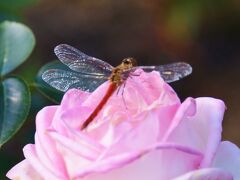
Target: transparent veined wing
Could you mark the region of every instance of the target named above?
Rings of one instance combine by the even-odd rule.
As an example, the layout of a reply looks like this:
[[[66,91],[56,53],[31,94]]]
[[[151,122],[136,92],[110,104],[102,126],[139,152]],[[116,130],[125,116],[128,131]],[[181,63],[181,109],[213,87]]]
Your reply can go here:
[[[123,75],[124,77],[128,77],[133,72],[137,69],[139,68],[144,70],[145,72],[158,71],[163,79],[167,82],[170,83],[178,80],[183,78],[187,76],[192,73],[192,69],[191,65],[188,64],[183,62],[176,62],[178,63],[174,63],[157,66],[140,66],[134,67],[129,70],[124,72]]]
[[[66,65],[71,69],[74,71],[75,71],[88,74],[99,75],[104,75],[108,76],[111,74],[113,67],[109,64],[108,63],[101,60],[87,55],[75,48],[69,45],[65,44],[61,44],[57,46],[56,46],[54,50],[55,53],[59,60]]]
[[[58,90],[65,92],[69,89],[76,88],[81,90],[84,91],[92,92],[93,91],[100,85],[108,79],[108,77],[106,76],[93,76],[95,75],[77,73],[60,69],[49,69],[42,74],[42,79],[51,86],[57,89]]]

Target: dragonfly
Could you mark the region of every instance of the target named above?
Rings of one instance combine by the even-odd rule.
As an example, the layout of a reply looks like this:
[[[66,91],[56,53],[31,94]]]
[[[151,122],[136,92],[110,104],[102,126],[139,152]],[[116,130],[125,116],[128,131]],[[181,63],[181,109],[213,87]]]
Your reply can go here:
[[[60,44],[54,48],[54,51],[59,60],[68,67],[68,70],[58,69],[50,69],[46,71],[42,74],[42,79],[51,86],[58,90],[65,92],[70,89],[75,88],[85,91],[92,92],[99,86],[103,83],[108,80],[110,82],[105,94],[99,103],[89,116],[83,123],[80,130],[86,129],[90,123],[91,123],[101,110],[115,91],[123,84],[124,84],[129,77],[137,75],[133,73],[138,69],[141,69],[146,72],[158,71],[163,79],[168,83],[176,81],[192,73],[192,66],[184,62],[179,62],[168,64],[156,66],[137,66],[137,61],[133,58],[126,58],[122,60],[121,64],[115,67],[104,61],[94,57],[92,57],[69,45],[65,44]]]

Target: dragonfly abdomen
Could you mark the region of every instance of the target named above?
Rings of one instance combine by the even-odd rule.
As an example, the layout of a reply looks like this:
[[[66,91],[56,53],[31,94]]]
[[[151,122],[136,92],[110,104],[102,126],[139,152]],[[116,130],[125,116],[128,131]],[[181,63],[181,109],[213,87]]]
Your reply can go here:
[[[113,93],[114,93],[118,86],[116,83],[110,83],[109,87],[108,88],[106,93],[103,98],[94,110],[81,126],[81,130],[85,129],[94,119],[96,117],[103,107],[107,102]]]

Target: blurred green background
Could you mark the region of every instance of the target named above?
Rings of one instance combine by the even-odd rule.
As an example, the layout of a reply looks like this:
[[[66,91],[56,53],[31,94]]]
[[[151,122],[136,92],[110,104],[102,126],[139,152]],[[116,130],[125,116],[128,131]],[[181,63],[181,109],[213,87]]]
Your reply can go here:
[[[114,65],[119,64],[124,57],[132,56],[136,58],[141,65],[155,65],[180,61],[185,61],[193,65],[193,74],[189,77],[171,84],[183,101],[188,96],[196,97],[209,96],[219,98],[225,101],[227,108],[223,124],[223,139],[232,141],[240,146],[240,20],[240,0],[141,0],[125,0],[121,1],[107,0],[54,0],[50,1],[44,0],[0,0],[0,21],[11,20],[21,22],[30,27],[36,36],[36,47],[29,59],[14,72],[21,75],[31,86],[38,71],[43,64],[56,59],[53,52],[53,48],[60,43],[66,43],[76,47],[86,53],[104,60]],[[22,149],[25,144],[34,142],[35,122],[36,113],[44,106],[55,103],[49,101],[32,86],[32,106],[30,114],[26,122],[19,132],[7,143],[0,150],[0,179],[5,179],[6,172],[15,164],[23,159]]]

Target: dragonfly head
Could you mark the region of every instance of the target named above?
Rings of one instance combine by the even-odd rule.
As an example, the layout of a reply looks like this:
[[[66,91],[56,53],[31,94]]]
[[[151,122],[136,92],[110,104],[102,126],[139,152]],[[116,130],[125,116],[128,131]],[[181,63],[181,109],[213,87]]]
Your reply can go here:
[[[122,65],[128,69],[133,68],[131,67],[137,66],[137,62],[134,58],[130,57],[126,58],[124,58],[122,62]]]

